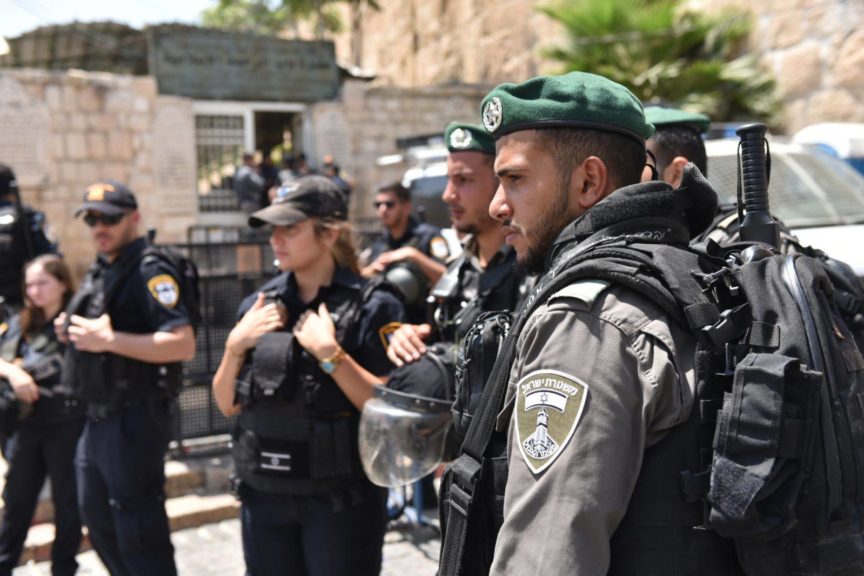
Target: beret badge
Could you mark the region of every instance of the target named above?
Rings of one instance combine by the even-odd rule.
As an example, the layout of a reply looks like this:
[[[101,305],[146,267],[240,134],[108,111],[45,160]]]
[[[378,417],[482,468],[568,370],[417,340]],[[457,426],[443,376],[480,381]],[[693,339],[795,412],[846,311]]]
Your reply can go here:
[[[500,127],[502,120],[502,108],[500,99],[497,97],[493,97],[485,105],[482,118],[484,126],[490,133],[495,132]]]
[[[457,128],[451,133],[449,142],[451,147],[457,149],[463,149],[468,148],[471,144],[473,139],[470,132],[461,128]]]

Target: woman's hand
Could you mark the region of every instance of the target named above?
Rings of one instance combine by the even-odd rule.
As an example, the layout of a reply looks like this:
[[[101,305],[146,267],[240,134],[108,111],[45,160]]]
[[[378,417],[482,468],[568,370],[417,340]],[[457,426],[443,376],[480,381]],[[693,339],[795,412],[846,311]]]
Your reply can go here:
[[[19,367],[13,365],[8,374],[8,379],[18,399],[24,403],[32,404],[39,399],[39,389],[36,383],[33,379],[31,375]]]
[[[287,313],[284,307],[272,302],[265,305],[265,297],[263,293],[259,293],[254,304],[233,329],[226,340],[226,351],[235,356],[239,357],[245,355],[247,351],[255,347],[262,336],[267,333],[273,332],[282,328],[287,320]]]
[[[294,336],[303,348],[320,361],[334,355],[339,346],[335,336],[335,325],[326,306],[323,302],[319,307],[317,313],[308,309],[298,320],[293,330]]]

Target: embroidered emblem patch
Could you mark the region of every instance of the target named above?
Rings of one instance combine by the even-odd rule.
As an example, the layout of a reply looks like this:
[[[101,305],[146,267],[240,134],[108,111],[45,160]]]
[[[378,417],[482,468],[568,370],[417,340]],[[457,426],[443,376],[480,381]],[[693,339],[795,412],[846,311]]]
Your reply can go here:
[[[497,97],[493,97],[484,107],[482,118],[484,126],[489,132],[495,132],[500,127],[503,115],[502,114],[502,107],[500,99]]]
[[[393,333],[403,324],[399,322],[390,322],[379,329],[379,336],[384,347],[386,350],[389,346],[390,340]]]
[[[165,274],[161,274],[150,279],[147,284],[149,290],[151,294],[159,303],[168,308],[174,308],[179,300],[180,293],[178,284],[172,276]]]
[[[103,183],[98,183],[92,185],[87,188],[87,195],[86,200],[92,202],[103,201],[106,192],[114,192],[115,188],[111,184]]]
[[[450,147],[458,149],[464,149],[470,146],[473,138],[470,132],[461,128],[456,128],[450,135]]]
[[[433,257],[439,260],[446,260],[449,256],[449,248],[445,239],[439,235],[430,240],[430,252]]]
[[[519,450],[523,458],[534,474],[539,474],[552,464],[572,437],[582,414],[588,394],[588,386],[575,376],[552,370],[540,370],[531,373],[522,378],[517,385],[515,412],[515,419]]]

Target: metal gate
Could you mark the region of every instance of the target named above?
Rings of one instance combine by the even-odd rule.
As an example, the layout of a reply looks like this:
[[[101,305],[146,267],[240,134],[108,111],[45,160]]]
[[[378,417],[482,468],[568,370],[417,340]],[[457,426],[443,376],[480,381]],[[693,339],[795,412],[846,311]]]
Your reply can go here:
[[[278,272],[272,264],[274,259],[266,231],[252,230],[248,228],[208,227],[191,227],[188,233],[186,243],[170,245],[176,250],[184,254],[195,263],[199,270],[202,321],[196,332],[196,357],[184,365],[184,384],[179,397],[179,420],[176,424],[176,439],[180,441],[230,432],[234,418],[227,418],[218,411],[211,389],[211,381],[219,365],[224,349],[225,340],[236,321],[236,312],[243,298],[254,291]]]

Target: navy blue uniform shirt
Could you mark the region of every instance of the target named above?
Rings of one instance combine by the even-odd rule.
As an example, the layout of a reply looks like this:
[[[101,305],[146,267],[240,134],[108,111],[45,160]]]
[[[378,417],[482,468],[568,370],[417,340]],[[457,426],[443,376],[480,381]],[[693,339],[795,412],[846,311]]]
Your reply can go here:
[[[347,328],[344,341],[339,343],[352,358],[371,373],[377,376],[385,376],[394,368],[386,355],[388,325],[404,321],[403,306],[396,296],[387,290],[375,290],[363,304],[358,320],[359,325]],[[316,311],[322,302],[326,304],[331,314],[337,314],[344,303],[360,294],[366,284],[362,278],[345,268],[337,267],[330,285],[321,287],[315,299],[306,305],[299,297],[295,276],[291,273],[284,273],[269,281],[256,292],[244,299],[238,311],[238,320],[249,310],[256,300],[258,292],[275,293],[288,310],[288,320],[283,330],[288,331],[292,330],[298,318],[308,309]],[[334,317],[334,324],[340,325],[339,318]]]
[[[114,262],[109,264],[102,255],[98,257],[105,267],[105,287],[111,286],[115,281],[120,283],[108,305],[108,311],[114,330],[121,332],[141,334],[170,331],[175,328],[192,324],[180,293],[181,287],[178,281],[178,273],[165,258],[148,255],[141,259],[141,252],[149,245],[145,238],[139,238],[128,245]],[[124,264],[132,259],[140,259],[139,265],[131,270]]]
[[[405,234],[399,238],[393,238],[387,229],[370,245],[366,262],[371,263],[384,252],[391,251],[404,246],[413,246],[425,254],[442,262],[446,261],[449,256],[449,250],[446,240],[442,237],[440,228],[426,223],[420,223],[412,216],[409,220]]]

